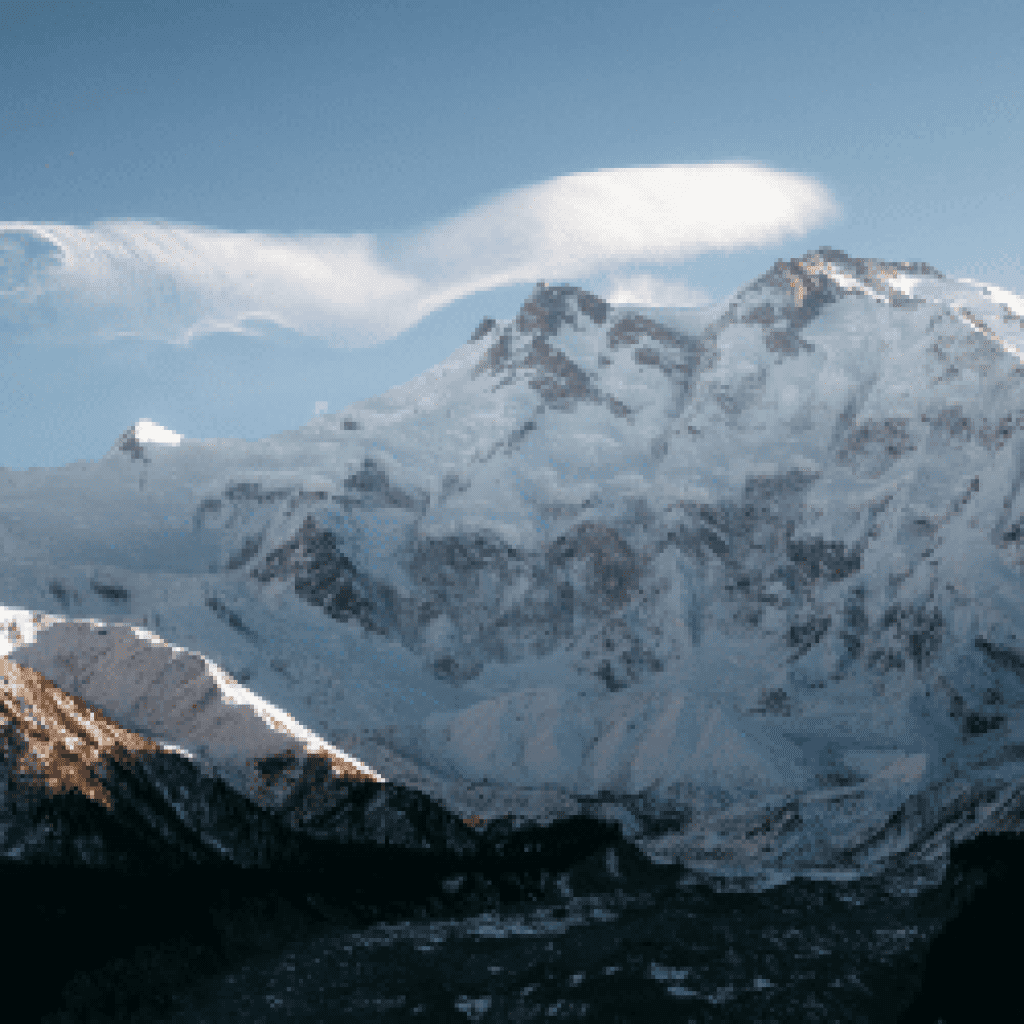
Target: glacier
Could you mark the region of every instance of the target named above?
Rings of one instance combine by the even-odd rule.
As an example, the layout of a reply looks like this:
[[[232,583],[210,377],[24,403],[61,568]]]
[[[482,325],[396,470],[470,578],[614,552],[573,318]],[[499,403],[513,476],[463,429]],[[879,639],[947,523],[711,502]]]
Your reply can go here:
[[[0,474],[0,651],[141,733],[207,762],[240,788],[251,784],[243,765],[281,743],[329,752],[334,764],[423,791],[466,819],[548,822],[586,810],[612,821],[655,863],[680,864],[722,884],[758,888],[800,877],[854,878],[903,863],[938,877],[952,844],[985,830],[1019,831],[1024,750],[1024,624],[1021,607],[1024,452],[1024,300],[992,285],[948,278],[927,264],[859,259],[826,247],[777,264],[719,304],[681,309],[613,305],[577,287],[538,284],[512,321],[486,320],[447,360],[388,392],[261,441],[188,438],[146,420],[129,428],[101,460]],[[263,722],[246,740],[188,713],[157,715],[152,666],[194,656],[237,722]]]

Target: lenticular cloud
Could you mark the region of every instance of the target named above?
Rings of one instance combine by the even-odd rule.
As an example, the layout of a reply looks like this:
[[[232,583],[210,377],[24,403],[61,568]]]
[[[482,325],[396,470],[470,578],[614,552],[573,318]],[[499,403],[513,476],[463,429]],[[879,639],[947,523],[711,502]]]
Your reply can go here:
[[[389,340],[439,308],[473,292],[545,278],[586,275],[628,263],[682,261],[710,251],[767,245],[826,224],[841,212],[828,190],[808,176],[741,163],[609,169],[573,174],[512,191],[423,230],[382,238],[372,235],[275,235],[137,220],[100,221],[89,227],[11,222],[0,225],[0,320],[26,340],[90,342],[133,337],[185,345],[201,335],[217,332],[257,334],[269,323],[342,347],[363,347]]]

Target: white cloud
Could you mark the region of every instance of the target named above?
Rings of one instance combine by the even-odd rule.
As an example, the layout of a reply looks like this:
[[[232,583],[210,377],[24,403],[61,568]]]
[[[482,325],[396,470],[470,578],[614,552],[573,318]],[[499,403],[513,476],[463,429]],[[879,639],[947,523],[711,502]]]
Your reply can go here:
[[[468,294],[520,282],[582,278],[626,264],[681,262],[707,252],[768,245],[823,225],[841,212],[829,191],[809,176],[742,163],[610,169],[573,174],[512,191],[423,230],[380,239],[373,235],[273,235],[143,221],[100,221],[87,228],[58,224],[0,223],[0,319],[25,338],[54,342],[102,340],[131,336],[188,345],[196,336],[221,330],[254,335],[268,322],[341,347],[366,347],[390,339],[434,311]],[[687,289],[639,277],[620,286],[631,295],[651,294],[653,304],[686,304]]]
[[[664,281],[647,274],[641,274],[628,277],[611,276],[610,285],[607,291],[602,291],[602,297],[612,304],[652,306],[657,307],[686,307],[703,305],[711,302],[712,298],[705,290],[693,288],[682,282]]]

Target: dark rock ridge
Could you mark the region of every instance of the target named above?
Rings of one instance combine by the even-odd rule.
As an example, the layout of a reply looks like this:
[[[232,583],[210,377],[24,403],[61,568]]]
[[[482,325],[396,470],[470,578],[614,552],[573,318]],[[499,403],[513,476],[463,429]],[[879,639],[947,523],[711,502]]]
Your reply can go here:
[[[1017,834],[985,834],[953,848],[943,885],[919,898],[922,906],[937,907],[947,922],[928,949],[916,999],[900,1018],[899,1024],[965,1024],[976,1021],[1008,1020],[1019,1015],[1011,1008],[1019,1003],[1019,966],[1022,945],[1019,930],[1024,904],[1024,836]]]
[[[34,1019],[57,1021],[145,1019],[171,1007],[171,992],[203,974],[222,969],[260,949],[273,949],[324,924],[476,912],[508,903],[553,899],[556,881],[607,886],[607,851],[615,851],[614,885],[673,886],[679,870],[656,868],[623,839],[619,828],[586,816],[519,830],[501,819],[474,829],[425,795],[398,785],[336,777],[327,758],[306,757],[302,776],[282,808],[268,812],[181,756],[128,729],[34,671],[2,658],[0,694],[0,882],[4,891],[5,928],[0,957],[6,977],[19,979],[20,991],[37,993]],[[285,759],[264,759],[259,768],[267,774],[288,770]],[[89,941],[76,941],[79,928]]]

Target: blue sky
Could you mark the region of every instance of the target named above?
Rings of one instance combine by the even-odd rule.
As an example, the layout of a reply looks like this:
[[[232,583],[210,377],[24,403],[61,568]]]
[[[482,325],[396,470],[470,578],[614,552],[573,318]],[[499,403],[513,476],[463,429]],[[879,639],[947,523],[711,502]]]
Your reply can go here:
[[[612,300],[684,305],[722,299],[775,262],[829,244],[854,256],[926,261],[948,275],[978,279],[1024,293],[1020,54],[1024,51],[1024,7],[1015,2],[785,3],[588,2],[448,3],[13,3],[0,1],[0,465],[18,469],[100,458],[129,424],[146,417],[188,437],[264,437],[381,392],[420,373],[464,343],[482,317],[512,318],[536,281],[579,284]]]

